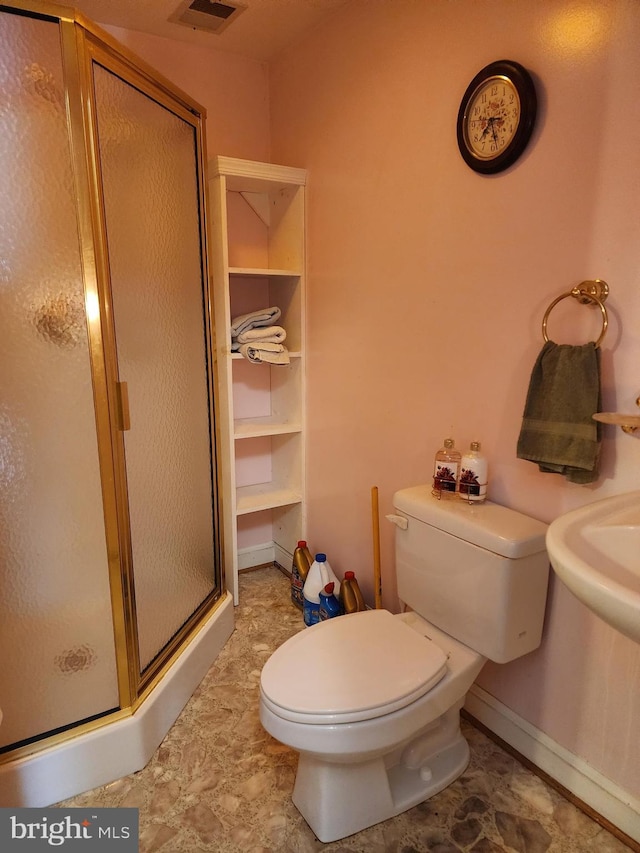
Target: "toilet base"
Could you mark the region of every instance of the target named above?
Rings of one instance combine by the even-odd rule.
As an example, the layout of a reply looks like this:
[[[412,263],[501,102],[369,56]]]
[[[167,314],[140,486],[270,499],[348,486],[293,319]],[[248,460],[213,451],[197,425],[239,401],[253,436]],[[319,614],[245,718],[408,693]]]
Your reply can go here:
[[[390,758],[385,756],[355,763],[337,763],[323,760],[317,755],[305,753],[300,754],[292,800],[320,841],[329,842],[343,838],[395,816],[430,798],[452,783],[467,767],[469,760],[469,746],[460,731],[459,704],[437,720]],[[386,766],[391,759],[393,766]]]

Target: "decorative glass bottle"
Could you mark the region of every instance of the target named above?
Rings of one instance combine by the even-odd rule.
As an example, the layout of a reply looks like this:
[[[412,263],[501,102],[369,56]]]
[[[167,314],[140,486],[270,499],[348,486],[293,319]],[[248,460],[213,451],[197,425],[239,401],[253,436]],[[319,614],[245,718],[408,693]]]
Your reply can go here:
[[[435,454],[433,485],[432,493],[439,498],[448,498],[453,496],[457,490],[460,471],[461,455],[459,451],[455,450],[455,443],[453,439],[447,438],[444,442],[444,446]]]
[[[481,447],[480,442],[474,441],[470,445],[469,451],[462,456],[459,484],[459,495],[464,501],[475,502],[485,501],[487,495],[488,473],[488,466],[487,459],[480,453]]]

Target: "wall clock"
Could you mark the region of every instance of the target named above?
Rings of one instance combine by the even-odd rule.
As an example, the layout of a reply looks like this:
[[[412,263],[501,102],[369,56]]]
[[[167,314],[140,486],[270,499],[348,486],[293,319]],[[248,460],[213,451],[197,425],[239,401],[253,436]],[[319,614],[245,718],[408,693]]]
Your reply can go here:
[[[459,148],[465,162],[475,171],[486,174],[500,172],[514,163],[524,151],[530,139],[535,122],[537,107],[537,101],[534,83],[528,71],[519,63],[508,60],[500,60],[487,65],[471,81],[461,101],[457,122],[457,136]]]

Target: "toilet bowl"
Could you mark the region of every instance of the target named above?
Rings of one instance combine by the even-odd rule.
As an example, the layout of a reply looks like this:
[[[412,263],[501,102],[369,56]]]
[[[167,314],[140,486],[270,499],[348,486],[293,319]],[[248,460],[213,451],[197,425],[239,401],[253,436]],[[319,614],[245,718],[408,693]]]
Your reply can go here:
[[[431,797],[455,780],[467,766],[470,750],[461,733],[459,712],[468,691],[487,659],[504,664],[539,647],[543,625],[549,564],[545,549],[546,524],[486,500],[482,505],[434,499],[429,485],[401,490],[394,495],[395,548],[398,595],[411,610],[395,615],[385,610],[372,610],[338,617],[305,629],[288,640],[268,659],[261,674],[260,717],[264,728],[278,740],[300,752],[292,800],[322,842],[335,841],[394,816]]]
[[[260,718],[265,729],[275,738],[301,752],[292,800],[322,842],[337,840],[400,813],[440,791],[464,771],[469,759],[468,745],[460,733],[459,710],[469,688],[486,659],[437,629],[413,612],[394,616],[386,610],[372,610],[323,622],[294,636],[271,656],[261,673]]]

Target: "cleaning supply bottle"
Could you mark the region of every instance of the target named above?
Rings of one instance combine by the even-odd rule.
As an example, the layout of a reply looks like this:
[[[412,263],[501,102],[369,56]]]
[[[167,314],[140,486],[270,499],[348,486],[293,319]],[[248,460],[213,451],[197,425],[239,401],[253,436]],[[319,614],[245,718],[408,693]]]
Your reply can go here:
[[[466,501],[473,502],[480,502],[485,500],[487,496],[488,472],[488,465],[486,457],[481,452],[481,442],[474,441],[470,445],[470,449],[462,457],[460,466],[461,470],[459,482],[459,496]]]
[[[319,596],[320,600],[319,605],[319,621],[325,621],[330,618],[333,618],[340,615],[342,611],[340,603],[334,594],[335,582],[330,582],[320,592]]]
[[[313,558],[307,546],[307,542],[303,540],[299,540],[293,555],[291,577],[291,599],[293,604],[303,610],[303,589]]]
[[[357,612],[366,610],[366,606],[361,592],[353,571],[346,571],[343,580],[340,591],[340,600],[345,614]]]
[[[303,610],[304,622],[307,627],[319,622],[319,614],[320,592],[328,583],[334,582],[334,594],[340,595],[340,583],[334,573],[324,553],[317,553],[309,571],[303,589]]]
[[[303,616],[305,626],[310,626],[319,622],[319,594],[329,581],[328,571],[326,565],[326,555],[323,553],[317,553],[308,573],[306,580],[303,587]]]
[[[455,443],[453,439],[447,438],[444,442],[444,446],[436,453],[434,463],[434,473],[432,494],[440,498],[448,498],[453,496],[457,490],[460,471],[461,455],[459,451],[455,450]]]

